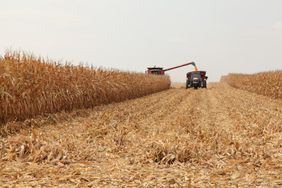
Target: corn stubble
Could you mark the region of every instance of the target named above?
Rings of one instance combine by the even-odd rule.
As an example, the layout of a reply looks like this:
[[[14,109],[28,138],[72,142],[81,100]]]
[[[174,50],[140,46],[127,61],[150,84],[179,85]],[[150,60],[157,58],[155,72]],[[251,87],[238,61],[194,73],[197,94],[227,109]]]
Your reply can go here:
[[[262,187],[281,187],[282,171],[282,150],[281,146],[282,118],[282,101],[236,89],[225,84],[210,84],[208,90],[201,90],[171,89],[148,96],[113,104],[97,106],[93,109],[79,110],[83,117],[71,117],[70,113],[59,113],[53,118],[56,124],[47,119],[44,126],[22,129],[19,134],[11,135],[3,139],[0,166],[0,184],[9,185],[15,184],[21,187],[30,186],[59,187],[207,187],[249,187],[253,186]],[[43,119],[34,119],[34,123],[42,124]]]
[[[227,83],[231,86],[236,88],[263,95],[272,97],[273,98],[282,98],[282,71],[273,71],[271,72],[265,72],[254,74],[230,74],[226,76],[222,77],[222,81]]]
[[[4,57],[0,59],[0,123],[7,122],[13,120],[23,120],[34,117],[38,115],[49,113],[55,113],[61,111],[72,111],[76,109],[88,108],[92,108],[97,105],[111,103],[139,97],[164,90],[170,88],[170,81],[168,77],[164,76],[148,75],[137,73],[122,72],[115,70],[103,70],[90,67],[67,65],[61,65],[50,60],[46,60],[22,53],[12,52],[7,52]]]

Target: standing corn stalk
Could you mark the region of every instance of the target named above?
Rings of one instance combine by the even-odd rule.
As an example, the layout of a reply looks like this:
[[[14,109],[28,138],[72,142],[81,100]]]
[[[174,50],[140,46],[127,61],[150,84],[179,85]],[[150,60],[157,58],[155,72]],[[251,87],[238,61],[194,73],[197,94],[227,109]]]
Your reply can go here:
[[[46,113],[53,113],[61,111],[71,111],[75,109],[87,108],[91,108],[97,105],[111,103],[139,97],[164,90],[170,88],[170,81],[169,77],[165,76],[150,75],[139,73],[122,72],[114,70],[110,70],[94,69],[93,67],[73,66],[68,64],[62,65],[26,54],[12,52],[14,53],[7,53],[4,57],[0,59],[0,122],[5,122],[13,120],[22,120]]]
[[[263,95],[272,97],[277,99],[278,98],[282,99],[282,71],[273,71],[271,72],[265,72],[254,74],[230,74],[226,76],[222,77],[222,81],[226,82],[227,83],[231,86],[236,88]]]

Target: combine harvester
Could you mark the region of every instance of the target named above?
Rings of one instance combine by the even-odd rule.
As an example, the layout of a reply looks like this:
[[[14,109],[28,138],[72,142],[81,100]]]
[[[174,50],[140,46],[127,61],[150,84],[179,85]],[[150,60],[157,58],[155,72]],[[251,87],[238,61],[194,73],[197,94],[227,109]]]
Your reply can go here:
[[[169,68],[165,69],[161,67],[148,67],[146,73],[149,74],[161,75],[165,75],[165,72],[179,68],[191,65],[195,67],[194,68],[195,70],[186,74],[187,79],[186,82],[186,89],[191,88],[197,89],[200,88],[207,88],[207,81],[208,77],[206,75],[206,71],[199,71],[195,63],[194,62],[190,62],[185,64]]]

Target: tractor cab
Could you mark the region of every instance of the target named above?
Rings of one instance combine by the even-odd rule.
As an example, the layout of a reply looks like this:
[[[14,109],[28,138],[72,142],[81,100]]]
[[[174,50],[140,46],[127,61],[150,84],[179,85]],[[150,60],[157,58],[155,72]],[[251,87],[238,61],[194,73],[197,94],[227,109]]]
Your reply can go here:
[[[205,79],[209,78],[206,76],[206,71],[191,71],[193,72],[188,72],[186,76],[187,76],[187,79],[191,78],[196,77],[204,79]]]
[[[163,75],[164,75],[164,74],[165,70],[164,72],[163,68],[159,67],[148,67],[146,73],[148,74]]]

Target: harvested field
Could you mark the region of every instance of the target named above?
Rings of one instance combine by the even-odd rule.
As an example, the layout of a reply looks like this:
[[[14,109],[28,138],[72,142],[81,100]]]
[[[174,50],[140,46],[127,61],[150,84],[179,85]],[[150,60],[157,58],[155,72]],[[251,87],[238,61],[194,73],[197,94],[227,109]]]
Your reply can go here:
[[[12,52],[7,54],[2,58],[0,58],[0,123],[16,120],[23,120],[47,113],[53,113],[61,111],[72,111],[76,109],[88,108],[92,108],[97,105],[122,101],[146,95],[164,90],[170,88],[170,81],[168,77],[135,73],[121,72],[114,70],[102,70],[89,67],[66,65],[59,65],[58,63],[46,60],[21,53]]]
[[[273,71],[271,72],[265,72],[254,74],[230,74],[222,78],[222,81],[226,82],[233,87],[241,89],[259,94],[272,97],[274,98],[278,98],[282,99],[282,71]]]
[[[33,119],[31,127],[24,126],[19,132],[11,133],[1,139],[0,185],[7,186],[15,185],[19,187],[32,186],[91,187],[231,187],[282,187],[282,101],[231,87],[223,83],[210,85],[209,89],[195,90],[187,90],[180,88],[168,90],[140,98],[112,104],[97,106],[92,109],[75,111],[77,115],[72,116],[61,113],[45,119]]]

